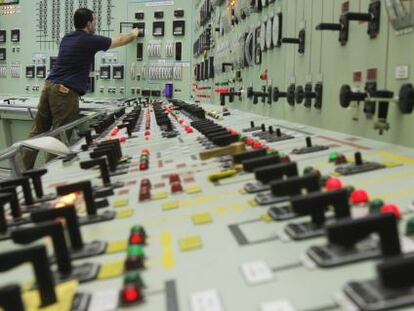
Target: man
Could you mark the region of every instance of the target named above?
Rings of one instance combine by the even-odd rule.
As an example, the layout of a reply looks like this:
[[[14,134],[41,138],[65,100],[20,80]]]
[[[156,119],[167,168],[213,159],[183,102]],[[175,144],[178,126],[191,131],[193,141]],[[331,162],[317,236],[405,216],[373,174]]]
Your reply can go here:
[[[74,23],[76,31],[68,34],[62,39],[59,50],[56,67],[52,70],[46,81],[39,100],[38,109],[29,137],[32,137],[72,122],[77,119],[79,110],[79,97],[86,93],[89,80],[90,69],[97,52],[119,47],[129,44],[139,35],[139,30],[135,28],[128,34],[122,34],[112,39],[104,36],[94,35],[96,31],[96,18],[94,14],[90,9],[82,8],[76,11],[74,15]],[[22,158],[27,170],[33,168],[37,155],[37,151],[27,151]],[[48,154],[48,159],[52,158]]]

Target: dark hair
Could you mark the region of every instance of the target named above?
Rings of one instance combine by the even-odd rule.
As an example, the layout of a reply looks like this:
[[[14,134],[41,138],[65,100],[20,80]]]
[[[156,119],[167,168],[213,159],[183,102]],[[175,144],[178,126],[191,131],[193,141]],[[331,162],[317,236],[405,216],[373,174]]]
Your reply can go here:
[[[93,20],[93,16],[94,12],[86,8],[81,8],[77,10],[74,15],[74,25],[77,30],[80,29],[84,29],[87,25],[88,22],[92,22]]]

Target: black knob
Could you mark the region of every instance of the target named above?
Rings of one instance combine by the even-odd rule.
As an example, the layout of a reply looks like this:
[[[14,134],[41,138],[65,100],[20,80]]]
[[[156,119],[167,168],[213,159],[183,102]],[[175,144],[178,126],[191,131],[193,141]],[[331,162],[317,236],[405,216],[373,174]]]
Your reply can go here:
[[[286,177],[298,176],[298,170],[296,162],[289,162],[287,163],[282,163],[265,166],[258,168],[254,170],[256,180],[257,180],[264,184],[267,184],[272,181],[282,179]]]
[[[276,87],[274,87],[273,90],[273,101],[277,102],[280,98],[284,98],[287,97],[287,93],[285,92],[280,92],[280,90]]]
[[[363,101],[367,98],[367,94],[366,93],[358,92],[352,92],[351,87],[348,85],[344,85],[341,87],[340,94],[340,105],[344,108],[350,107],[349,106],[352,101]]]
[[[295,84],[292,84],[288,87],[287,92],[287,96],[286,96],[288,104],[292,106],[295,104],[296,94],[296,88]]]
[[[281,137],[282,135],[281,129],[279,127],[278,129],[277,127],[276,132],[277,137]]]
[[[275,133],[274,132],[273,126],[269,126],[268,129],[268,131],[271,135]]]
[[[357,152],[354,154],[355,164],[355,165],[359,165],[358,166],[363,164],[363,161],[361,152]]]
[[[399,106],[401,113],[406,114],[412,113],[414,105],[414,88],[412,84],[405,84],[401,86],[399,94]]]
[[[255,124],[254,121],[251,121],[250,124],[251,124],[251,128],[255,128]]]
[[[261,128],[262,132],[266,132],[266,126],[263,122],[261,125]]]
[[[311,137],[306,137],[306,146],[307,148],[311,148],[312,146],[312,141]]]
[[[302,190],[306,190],[308,193],[320,191],[320,176],[314,174],[310,174],[305,176],[297,176],[291,177],[285,180],[276,180],[269,183],[271,190],[272,194],[279,197],[288,196],[298,195],[302,194]]]
[[[244,160],[241,163],[243,166],[244,171],[248,172],[252,172],[257,168],[273,164],[277,164],[281,162],[279,155],[273,154],[269,155],[267,155],[250,159]]]
[[[295,99],[297,104],[301,104],[303,101],[305,97],[305,91],[303,87],[301,86],[297,86],[296,89],[295,95]]]

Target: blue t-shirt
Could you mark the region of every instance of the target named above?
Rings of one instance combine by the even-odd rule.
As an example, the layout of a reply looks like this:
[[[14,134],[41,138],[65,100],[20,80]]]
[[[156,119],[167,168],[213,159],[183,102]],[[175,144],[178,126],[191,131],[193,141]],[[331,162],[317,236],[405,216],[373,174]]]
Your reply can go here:
[[[60,46],[56,65],[49,75],[47,79],[55,83],[64,85],[77,91],[80,95],[84,95],[88,89],[89,77],[91,66],[94,61],[95,54],[99,51],[105,51],[109,49],[113,39],[106,37],[87,33],[81,30],[76,31],[68,34],[62,39]]]

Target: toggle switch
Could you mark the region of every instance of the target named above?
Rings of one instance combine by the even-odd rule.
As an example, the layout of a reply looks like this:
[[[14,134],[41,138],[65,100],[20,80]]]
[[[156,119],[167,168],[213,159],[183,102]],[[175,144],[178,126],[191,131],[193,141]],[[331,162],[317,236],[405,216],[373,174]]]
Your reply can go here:
[[[12,284],[14,285],[8,285],[0,288],[0,308],[4,311],[25,311],[25,308],[22,300],[21,293],[21,289],[19,285],[18,285]]]
[[[346,219],[326,226],[326,236],[328,241],[327,245],[311,247],[307,252],[308,256],[319,266],[324,267],[333,267],[375,258],[382,256],[388,258],[401,254],[401,249],[396,216],[391,213],[383,213],[381,214],[373,214],[366,217],[353,219]],[[379,241],[369,236],[375,233],[379,236]]]
[[[256,183],[248,183],[244,186],[244,190],[248,193],[256,193],[265,191],[269,189],[269,182],[276,180],[282,179],[287,177],[296,176],[298,175],[297,163],[293,162],[289,162],[287,163],[281,163],[264,166],[258,168],[254,170],[255,177],[258,182]]]
[[[270,194],[258,194],[255,199],[259,205],[266,205],[288,201],[290,197],[321,191],[320,180],[320,176],[316,174],[310,174],[303,176],[296,176],[283,180],[279,180],[273,181],[269,184],[271,192]],[[268,214],[276,221],[286,220],[301,217],[293,211],[291,204],[278,206],[269,208]]]
[[[368,280],[358,281],[352,281],[346,284],[343,290],[347,297],[353,301],[360,310],[392,310],[404,307],[411,309],[414,304],[414,298],[412,294],[412,289],[414,285],[414,257],[410,256],[395,256],[379,263],[376,267],[377,274],[377,278]]]
[[[353,175],[372,171],[385,168],[386,166],[380,163],[368,161],[363,160],[361,152],[356,152],[354,155],[354,163],[350,163],[342,165],[336,168],[335,171],[337,173],[344,176],[349,175]]]
[[[243,160],[253,159],[261,156],[265,156],[267,151],[262,148],[259,149],[251,151],[247,151],[236,154],[232,156],[233,162],[235,164],[241,164]]]
[[[22,187],[24,197],[25,205],[30,205],[34,204],[34,199],[33,197],[29,178],[25,177],[19,177],[21,178],[9,179],[11,180],[1,181],[0,184],[0,188],[11,187]]]
[[[67,229],[70,245],[69,253],[72,260],[90,257],[99,255],[105,252],[106,247],[106,243],[101,241],[94,241],[90,243],[84,243],[81,232],[77,214],[74,206],[72,205],[56,209],[43,210],[32,212],[30,215],[31,220],[36,223],[40,223],[57,219],[62,218],[65,220],[65,228]]]
[[[273,88],[273,100],[274,102],[278,102],[280,98],[286,98],[287,101],[289,105],[294,106],[296,98],[296,85],[292,83],[293,84],[290,84],[286,92],[282,92],[276,87]]]
[[[108,221],[114,219],[116,214],[114,211],[110,211],[108,210],[102,213],[97,213],[98,208],[96,203],[94,199],[92,185],[90,181],[82,181],[76,183],[64,185],[57,188],[57,194],[60,196],[66,195],[77,192],[82,192],[85,203],[87,213],[86,217],[82,216],[79,218],[79,222],[85,225],[104,221]],[[108,201],[103,201],[106,206],[108,206]]]
[[[47,169],[31,169],[33,170],[28,170],[23,173],[23,176],[30,178],[32,182],[33,186],[37,199],[44,200],[51,200],[55,199],[55,195],[49,195],[45,196],[43,188],[42,180],[42,176],[43,176],[48,172]]]
[[[311,137],[306,137],[306,146],[298,149],[293,149],[292,154],[307,154],[321,151],[328,150],[330,147],[327,145],[313,145]]]
[[[39,291],[40,302],[42,307],[46,307],[57,302],[57,301],[52,274],[48,260],[46,247],[42,245],[38,245],[36,246],[0,253],[0,272],[5,272],[26,263],[31,263],[35,276],[35,281]]]
[[[18,202],[18,197],[17,193],[16,188],[12,188],[10,187],[8,188],[0,188],[0,194],[4,194],[5,195],[1,201],[0,199],[0,204],[4,205],[8,203],[9,203],[11,211],[11,214],[14,220],[19,221],[17,222],[21,221],[22,213],[22,212],[19,201]]]
[[[90,169],[96,166],[98,166],[101,174],[101,178],[104,185],[107,186],[111,185],[111,182],[108,169],[107,162],[105,158],[98,158],[90,160],[80,162],[80,165],[81,169]]]
[[[49,237],[51,238],[55,256],[57,260],[58,272],[63,275],[67,275],[71,273],[72,269],[72,265],[68,249],[65,238],[63,228],[63,224],[59,221],[55,220],[53,221],[43,222],[31,227],[26,227],[18,228],[14,230],[10,233],[13,242],[20,244],[28,244],[45,237]]]
[[[344,85],[341,87],[340,94],[340,105],[344,108],[350,107],[349,106],[352,101],[360,102],[361,101],[365,101],[365,100],[368,96],[369,95],[365,92],[353,92],[350,86],[348,85]]]
[[[324,84],[320,83],[315,84],[315,88],[313,91],[313,88],[312,83],[307,83],[304,88],[302,86],[298,86],[296,89],[296,101],[299,105],[300,104],[304,101],[304,106],[308,108],[311,108],[312,104],[312,100],[316,101],[315,102],[314,107],[318,109],[321,109],[322,105],[323,91],[323,85]]]
[[[300,240],[323,236],[326,224],[345,218],[351,217],[350,207],[348,199],[348,192],[344,189],[340,189],[338,190],[323,192],[315,192],[304,195],[295,196],[291,198],[291,206],[293,213],[302,216],[307,215],[311,216],[311,222],[293,223],[289,224],[285,227],[285,231],[293,240]],[[328,207],[332,207],[334,212],[334,219],[327,218],[326,213],[328,211]]]
[[[271,155],[267,155],[250,159],[244,160],[241,163],[245,172],[252,172],[257,168],[273,164],[277,164],[281,162],[280,156],[277,154],[269,154]]]

